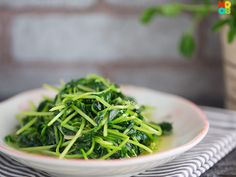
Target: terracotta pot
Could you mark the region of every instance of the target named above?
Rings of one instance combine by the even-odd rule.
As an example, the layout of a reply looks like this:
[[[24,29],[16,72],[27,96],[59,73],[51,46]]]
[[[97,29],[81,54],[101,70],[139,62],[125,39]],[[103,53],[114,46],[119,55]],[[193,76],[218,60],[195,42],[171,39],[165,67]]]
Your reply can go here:
[[[226,108],[234,110],[236,110],[236,40],[234,40],[234,42],[230,44],[227,43],[227,35],[228,27],[224,27],[221,33],[221,38],[223,51],[223,55],[224,63],[223,61],[224,67],[224,71],[225,89],[225,104]]]

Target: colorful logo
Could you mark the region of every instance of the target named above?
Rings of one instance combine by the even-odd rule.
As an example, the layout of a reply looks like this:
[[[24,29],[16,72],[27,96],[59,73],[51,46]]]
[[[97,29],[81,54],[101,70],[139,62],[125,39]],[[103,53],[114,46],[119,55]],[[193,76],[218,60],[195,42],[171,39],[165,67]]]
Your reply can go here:
[[[218,1],[218,13],[221,15],[227,14],[231,14],[231,2],[230,1],[220,0],[222,1]]]

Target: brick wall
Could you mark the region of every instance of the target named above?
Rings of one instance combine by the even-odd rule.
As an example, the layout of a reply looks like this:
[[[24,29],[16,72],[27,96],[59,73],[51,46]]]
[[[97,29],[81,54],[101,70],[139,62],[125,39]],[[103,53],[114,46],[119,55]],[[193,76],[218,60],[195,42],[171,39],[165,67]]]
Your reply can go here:
[[[215,17],[205,20],[196,31],[197,40],[200,45],[193,61],[186,61],[179,55],[176,49],[179,37],[182,32],[191,21],[191,14],[185,14],[174,19],[158,18],[148,26],[143,26],[138,19],[143,10],[148,6],[172,1],[160,0],[137,0],[133,1],[121,0],[23,0],[0,0],[0,98],[5,98],[24,90],[39,87],[43,82],[55,83],[60,79],[68,80],[72,78],[77,78],[90,73],[102,74],[119,83],[129,83],[148,87],[184,96],[200,104],[221,105],[223,98],[223,89],[220,46],[218,36],[209,31],[209,25]]]

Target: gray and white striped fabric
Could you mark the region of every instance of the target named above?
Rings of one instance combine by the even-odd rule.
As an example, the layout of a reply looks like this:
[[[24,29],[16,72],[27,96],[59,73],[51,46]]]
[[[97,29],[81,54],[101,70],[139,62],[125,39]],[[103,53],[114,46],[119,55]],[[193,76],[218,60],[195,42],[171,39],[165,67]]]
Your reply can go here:
[[[236,147],[236,113],[234,112],[218,109],[206,107],[203,107],[203,109],[207,115],[210,122],[210,128],[209,132],[204,140],[199,144],[189,151],[188,151],[174,160],[162,166],[161,166],[147,170],[144,172],[139,174],[131,177],[198,177],[212,166],[221,159],[233,149]],[[11,159],[7,156],[0,153],[0,177],[50,177],[50,175],[44,172],[33,169],[25,166]]]

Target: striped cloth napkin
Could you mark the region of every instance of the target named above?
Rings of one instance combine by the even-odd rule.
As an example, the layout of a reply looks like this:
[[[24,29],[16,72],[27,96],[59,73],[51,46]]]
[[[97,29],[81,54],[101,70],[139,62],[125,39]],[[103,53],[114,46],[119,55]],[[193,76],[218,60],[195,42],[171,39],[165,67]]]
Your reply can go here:
[[[207,107],[203,107],[203,109],[207,115],[210,123],[210,127],[209,132],[202,142],[200,143],[192,149],[186,152],[182,155],[178,157],[174,160],[162,166],[161,166],[147,170],[146,171],[131,177],[198,177],[220,160],[234,148],[236,147],[236,113],[231,111],[227,111],[222,109],[211,108]],[[33,169],[25,166],[13,160],[7,156],[0,153],[0,177],[50,177],[50,175],[44,172]]]

